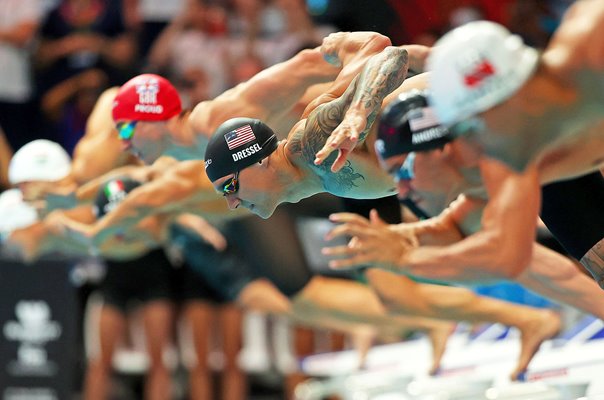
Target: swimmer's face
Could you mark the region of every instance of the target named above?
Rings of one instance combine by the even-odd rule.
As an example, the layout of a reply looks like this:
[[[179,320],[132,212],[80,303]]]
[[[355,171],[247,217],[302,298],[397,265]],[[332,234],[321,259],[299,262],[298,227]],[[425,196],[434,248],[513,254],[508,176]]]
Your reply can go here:
[[[397,181],[398,195],[399,199],[411,199],[421,208],[430,215],[438,215],[448,204],[449,194],[456,186],[461,176],[448,162],[446,155],[442,150],[438,149],[430,151],[413,153],[414,157],[412,163],[407,154],[390,157],[382,160],[382,167]]]
[[[274,212],[280,202],[278,195],[279,191],[275,174],[269,167],[269,157],[255,164],[240,171],[236,174],[230,174],[213,182],[214,187],[218,193],[224,196],[230,209],[235,209],[241,207],[247,208],[255,214],[265,219],[269,218]]]
[[[120,139],[123,144],[123,150],[128,151],[140,159],[146,164],[151,164],[161,156],[165,149],[166,136],[165,129],[165,124],[161,122],[131,121],[119,121],[116,125]]]
[[[17,186],[22,193],[23,200],[27,202],[33,202],[39,200],[43,200],[47,193],[51,193],[55,191],[57,186],[56,182],[40,181],[31,181],[27,182],[22,182],[17,184]]]

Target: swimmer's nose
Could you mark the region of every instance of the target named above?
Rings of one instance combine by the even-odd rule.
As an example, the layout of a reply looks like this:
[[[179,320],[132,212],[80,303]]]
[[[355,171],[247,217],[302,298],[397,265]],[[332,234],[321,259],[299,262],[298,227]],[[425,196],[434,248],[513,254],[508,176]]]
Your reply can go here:
[[[241,203],[240,198],[239,200],[236,196],[230,195],[226,195],[228,196],[225,196],[229,209],[233,210],[237,208],[238,208]]]

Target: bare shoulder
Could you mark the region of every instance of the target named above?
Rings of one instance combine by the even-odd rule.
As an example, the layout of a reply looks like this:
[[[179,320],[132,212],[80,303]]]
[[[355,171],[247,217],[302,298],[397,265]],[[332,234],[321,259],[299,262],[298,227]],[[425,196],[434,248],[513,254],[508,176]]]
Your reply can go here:
[[[171,163],[166,166],[166,172],[162,175],[169,179],[176,178],[191,178],[196,177],[203,174],[204,168],[204,164],[203,160],[190,160],[188,161],[180,161],[175,163]]]
[[[213,101],[209,99],[208,101],[204,101],[196,105],[189,116],[189,124],[193,131],[199,134],[202,134],[209,137],[214,132],[211,129],[211,125],[210,123],[212,119]]]
[[[195,106],[189,117],[190,119],[190,125],[196,133],[209,137],[222,123],[231,118],[238,117],[247,117],[263,119],[264,115],[261,108],[251,99],[245,95],[247,84],[246,82],[228,90],[212,100],[204,101]]]
[[[85,136],[96,136],[104,134],[107,134],[107,131],[111,132],[113,128],[112,108],[115,97],[119,88],[117,87],[113,87],[104,91],[99,97],[87,122]]]
[[[544,62],[551,68],[561,70],[562,72],[576,70],[584,68],[604,69],[604,2],[593,0],[579,0],[569,7],[559,27],[556,31],[543,55]]]

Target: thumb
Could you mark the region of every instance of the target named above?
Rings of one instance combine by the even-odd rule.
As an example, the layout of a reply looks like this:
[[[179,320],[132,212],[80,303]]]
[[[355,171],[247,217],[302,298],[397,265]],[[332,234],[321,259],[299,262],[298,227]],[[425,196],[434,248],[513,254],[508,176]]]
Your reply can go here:
[[[386,225],[386,224],[380,217],[376,209],[372,209],[370,212],[370,222],[375,225]]]

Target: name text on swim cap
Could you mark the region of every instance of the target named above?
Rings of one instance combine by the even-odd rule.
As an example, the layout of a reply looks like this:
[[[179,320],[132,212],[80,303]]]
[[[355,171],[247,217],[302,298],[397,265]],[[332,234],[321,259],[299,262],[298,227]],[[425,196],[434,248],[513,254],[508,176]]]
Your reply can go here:
[[[238,161],[248,157],[256,153],[262,149],[258,143],[257,143],[253,145],[240,151],[233,153],[232,154],[233,161]]]
[[[159,114],[163,113],[163,106],[161,105],[152,105],[136,104],[133,111],[137,112],[155,114]]]

